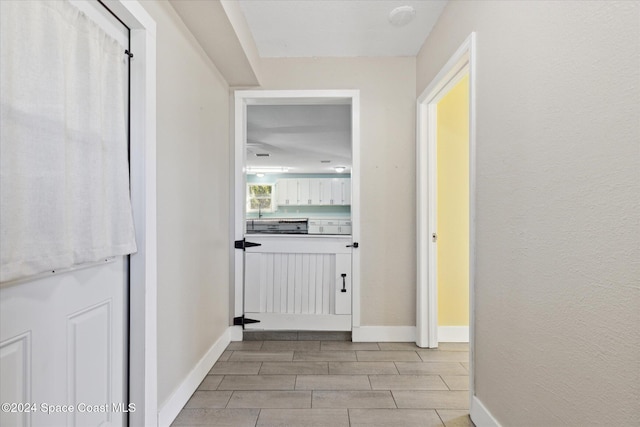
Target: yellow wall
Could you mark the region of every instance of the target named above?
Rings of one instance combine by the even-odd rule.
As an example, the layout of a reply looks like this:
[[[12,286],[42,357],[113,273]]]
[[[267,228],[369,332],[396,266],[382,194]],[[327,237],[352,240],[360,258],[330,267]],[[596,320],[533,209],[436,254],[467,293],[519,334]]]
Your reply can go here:
[[[468,142],[469,135],[468,122],[468,76],[466,76],[437,104],[437,232],[438,322],[438,326],[465,326],[469,324],[469,182],[468,161],[469,157]]]

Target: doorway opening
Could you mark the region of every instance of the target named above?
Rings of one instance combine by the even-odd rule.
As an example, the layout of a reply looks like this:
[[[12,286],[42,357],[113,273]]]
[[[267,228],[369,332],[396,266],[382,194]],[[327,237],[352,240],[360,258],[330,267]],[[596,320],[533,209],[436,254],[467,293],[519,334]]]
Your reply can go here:
[[[359,206],[359,92],[354,90],[312,91],[236,91],[235,96],[235,185],[233,211],[235,239],[232,293],[233,324],[254,330],[290,330],[349,331],[359,324]]]
[[[450,341],[465,341],[468,335],[470,358],[470,401],[474,393],[474,283],[475,261],[475,149],[476,125],[475,66],[476,60],[475,33],[471,33],[428,86],[417,100],[417,289],[416,344],[420,347],[434,348],[438,346],[439,334]],[[444,311],[444,305],[468,291],[468,328],[454,324],[464,322],[465,312],[464,303],[454,307],[447,307],[440,319],[455,325],[448,328],[439,328],[439,311]],[[457,288],[440,300],[438,293],[446,291],[439,289],[439,268],[450,284],[454,281]],[[467,113],[466,123],[448,122],[442,115],[460,114],[460,107]]]

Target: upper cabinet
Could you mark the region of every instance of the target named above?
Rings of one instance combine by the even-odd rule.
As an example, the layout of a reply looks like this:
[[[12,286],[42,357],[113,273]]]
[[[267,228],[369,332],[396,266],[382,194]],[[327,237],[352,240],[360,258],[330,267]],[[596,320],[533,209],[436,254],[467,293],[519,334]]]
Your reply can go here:
[[[277,180],[275,189],[278,206],[293,205],[325,206],[336,205],[351,205],[351,178],[288,178]]]
[[[299,195],[298,180],[292,179],[281,179],[276,182],[275,187],[276,198],[278,206],[295,205],[299,205]]]

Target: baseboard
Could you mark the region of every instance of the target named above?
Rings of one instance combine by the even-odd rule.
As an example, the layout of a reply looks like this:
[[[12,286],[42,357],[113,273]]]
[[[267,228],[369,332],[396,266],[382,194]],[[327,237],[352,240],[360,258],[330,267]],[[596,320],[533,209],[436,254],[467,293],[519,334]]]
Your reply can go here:
[[[437,335],[439,342],[469,342],[469,326],[438,326]]]
[[[243,330],[242,326],[230,326],[228,330],[229,330],[229,335],[230,341],[243,341]]]
[[[159,427],[169,427],[178,415],[184,406],[231,341],[231,336],[236,334],[231,329],[235,327],[229,327],[200,360],[174,392],[168,400],[162,404],[158,414],[158,423]]]
[[[352,342],[415,342],[416,338],[416,326],[362,326],[360,327],[354,327],[352,331]]]
[[[502,427],[489,411],[476,396],[473,396],[471,401],[470,414],[471,419],[476,427]]]

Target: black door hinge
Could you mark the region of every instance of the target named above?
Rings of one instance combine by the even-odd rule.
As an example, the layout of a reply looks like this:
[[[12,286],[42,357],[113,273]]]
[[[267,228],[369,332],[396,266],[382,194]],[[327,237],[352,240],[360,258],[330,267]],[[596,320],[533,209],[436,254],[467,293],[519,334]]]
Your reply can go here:
[[[234,322],[233,324],[237,326],[242,326],[243,330],[245,326],[247,324],[257,323],[261,322],[258,320],[246,318],[243,314],[242,316],[236,317],[234,318]]]
[[[241,240],[235,240],[234,245],[235,249],[239,249],[246,250],[246,248],[253,247],[261,246],[261,243],[247,242],[245,238]]]

